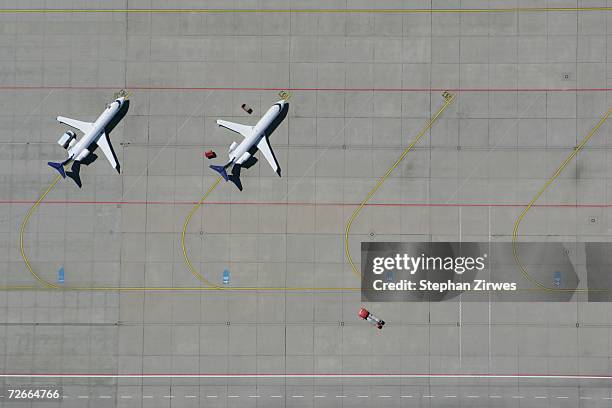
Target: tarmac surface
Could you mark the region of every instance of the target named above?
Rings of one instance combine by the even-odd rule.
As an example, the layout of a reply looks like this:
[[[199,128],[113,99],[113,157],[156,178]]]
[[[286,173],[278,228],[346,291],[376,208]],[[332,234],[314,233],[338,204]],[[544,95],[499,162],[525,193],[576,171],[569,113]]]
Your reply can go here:
[[[9,402],[5,392],[0,406],[97,407],[602,407],[612,405],[611,344],[612,313],[608,302],[522,303],[503,302],[375,303],[363,305],[388,322],[380,331],[359,319],[359,279],[352,273],[344,248],[346,222],[373,186],[444,103],[442,92],[448,89],[456,98],[380,188],[352,225],[348,245],[358,266],[361,241],[511,241],[516,218],[562,162],[609,109],[609,34],[612,10],[588,8],[612,5],[606,1],[437,1],[408,5],[401,1],[284,2],[238,1],[191,2],[176,0],[171,8],[215,7],[217,11],[150,11],[169,6],[155,1],[42,2],[16,1],[1,7],[116,9],[104,12],[0,11],[0,326],[0,386],[60,385],[62,402]],[[612,198],[610,140],[612,123],[606,122],[523,218],[519,241],[610,242]],[[61,160],[66,152],[55,142],[67,128],[54,120],[58,115],[92,122],[120,88],[130,91],[128,114],[109,135],[122,168],[118,175],[102,156],[80,168],[81,188],[71,179],[61,180],[23,224],[27,213],[57,176],[45,162]],[[222,181],[194,213],[181,239],[187,215],[218,177],[207,165],[225,163],[229,145],[240,137],[214,124],[217,118],[253,125],[284,89],[290,92],[288,116],[269,138],[283,173],[279,179],[263,158],[240,173],[243,190]],[[169,378],[187,374],[251,375],[243,378]],[[23,250],[39,280],[25,267],[20,241],[23,227]],[[571,255],[581,277],[585,277],[580,254]],[[421,374],[420,378],[384,377],[380,374]],[[212,148],[219,158],[208,161],[202,154]],[[231,271],[230,285],[221,283],[224,269]],[[484,378],[451,377],[460,374],[485,374]],[[65,269],[65,283],[58,283],[58,268]],[[252,116],[240,108],[243,102],[254,109]],[[328,377],[324,374],[365,375],[361,377]],[[348,13],[343,9],[379,8]],[[243,8],[273,11],[235,12]],[[212,289],[201,278],[225,289]],[[185,265],[186,253],[196,273]]]

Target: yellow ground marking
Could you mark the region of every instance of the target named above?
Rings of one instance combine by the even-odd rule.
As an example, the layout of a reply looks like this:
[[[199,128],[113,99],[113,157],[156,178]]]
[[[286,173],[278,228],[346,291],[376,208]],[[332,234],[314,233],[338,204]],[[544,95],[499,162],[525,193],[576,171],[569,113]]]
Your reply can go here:
[[[26,290],[35,291],[72,291],[95,292],[176,292],[183,293],[192,292],[225,291],[248,292],[267,291],[290,292],[347,292],[351,291],[356,292],[361,290],[361,288],[318,287],[234,287],[228,288],[206,287],[113,287],[65,286],[55,288],[26,285],[9,285],[5,286],[0,286],[0,291],[22,291]]]
[[[573,148],[569,156],[563,161],[552,175],[537,192],[527,206],[523,210],[516,220],[514,226],[512,236],[513,257],[521,272],[525,279],[537,286],[539,290],[547,291],[598,292],[604,292],[610,289],[598,289],[578,288],[574,289],[568,288],[552,288],[546,286],[531,276],[522,263],[518,254],[517,237],[520,225],[528,211],[529,211],[541,196],[555,180],[605,122],[612,112],[610,108],[599,121],[589,132],[576,147]]]
[[[349,218],[346,225],[344,241],[345,241],[345,251],[346,257],[351,267],[353,273],[359,277],[360,281],[363,279],[360,269],[356,267],[350,253],[349,240],[350,231],[353,223],[364,207],[382,185],[389,176],[404,159],[406,156],[420,140],[432,126],[451,103],[452,103],[455,97],[456,96],[446,91],[443,94],[445,101],[439,110],[428,122],[424,128],[420,131],[409,145],[405,148],[400,156],[387,171],[377,182],[362,201]]]
[[[82,8],[74,9],[57,8],[45,9],[25,9],[21,8],[7,9],[0,9],[0,13],[158,13],[270,13],[299,13],[304,14],[327,13],[348,14],[355,13],[380,14],[384,13],[405,14],[455,13],[530,13],[553,12],[606,11],[612,11],[612,7],[529,7],[495,8],[490,9],[480,8],[472,8],[460,9],[456,8],[436,9],[429,8],[425,9],[405,8],[407,9],[372,9],[368,8],[352,9],[340,9],[336,8],[322,9],[227,9],[186,8],[184,9],[168,8],[159,8],[155,9],[151,8],[118,9],[86,9]]]
[[[185,243],[185,239],[187,228],[191,219],[196,211],[201,207],[203,203],[206,199],[216,188],[219,184],[223,177],[219,176],[213,184],[209,188],[204,194],[195,206],[191,209],[186,218],[184,222],[182,231],[181,236],[181,246],[184,260],[185,264],[190,271],[197,279],[206,284],[210,286],[216,286],[209,281],[201,274],[194,268],[188,254]]]
[[[0,286],[0,291],[72,291],[95,292],[178,292],[176,293],[224,291],[229,292],[256,292],[260,291],[295,292],[356,292],[361,291],[361,288],[317,287],[263,287],[231,287],[226,288],[208,287],[112,287],[89,287],[69,286],[56,288],[28,285],[8,285],[6,286]],[[523,288],[516,291],[535,292],[541,292],[540,288]]]
[[[307,292],[360,291],[360,287],[241,287],[219,287],[206,280],[193,266],[188,256],[185,245],[186,230],[190,221],[194,214],[219,184],[222,176],[215,181],[189,213],[184,223],[181,238],[181,243],[185,262],[192,274],[198,279],[212,287],[113,287],[67,286],[54,284],[44,279],[34,271],[25,252],[24,245],[24,236],[25,230],[32,216],[40,204],[53,189],[61,178],[59,174],[29,210],[21,225],[20,234],[20,246],[21,254],[27,269],[42,286],[20,285],[14,285],[0,286],[0,291],[25,290],[54,290],[77,291],[109,291],[132,292],[178,292],[217,291],[221,290],[246,292],[257,291],[303,291]]]
[[[28,285],[9,285],[7,286],[0,286],[0,291],[23,291],[27,290],[34,291],[43,290],[44,288]]]
[[[30,273],[34,276],[37,281],[50,288],[58,289],[58,286],[45,280],[38,275],[33,269],[25,252],[24,247],[24,235],[25,229],[28,224],[31,217],[45,197],[52,191],[61,178],[61,176],[57,175],[53,182],[49,186],[45,191],[38,199],[30,208],[27,213],[21,225],[20,230],[20,250],[21,256],[26,266]]]

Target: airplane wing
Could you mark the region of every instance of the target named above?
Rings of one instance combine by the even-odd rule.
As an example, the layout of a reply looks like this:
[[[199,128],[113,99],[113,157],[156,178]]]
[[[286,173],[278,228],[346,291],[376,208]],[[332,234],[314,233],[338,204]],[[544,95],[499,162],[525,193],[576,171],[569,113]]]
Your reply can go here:
[[[244,125],[227,121],[221,120],[217,120],[216,123],[220,126],[224,127],[240,134],[245,138],[251,135],[253,127],[251,126]]]
[[[266,136],[263,136],[257,145],[258,150],[261,151],[264,156],[271,166],[274,171],[280,176],[280,168],[273,152],[267,140]]]
[[[107,135],[106,133],[102,133],[96,142],[110,163],[112,167],[119,171],[119,166],[115,155]]]
[[[93,123],[81,121],[65,117],[59,116],[58,115],[57,120],[61,123],[63,123],[69,126],[77,129],[85,133],[89,132],[92,128],[93,127]]]

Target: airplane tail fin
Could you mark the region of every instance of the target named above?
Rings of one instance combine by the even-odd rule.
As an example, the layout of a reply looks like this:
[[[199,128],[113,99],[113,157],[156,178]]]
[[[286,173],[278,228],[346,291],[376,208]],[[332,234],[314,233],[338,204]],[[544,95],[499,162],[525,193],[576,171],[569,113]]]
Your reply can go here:
[[[50,162],[46,163],[51,167],[58,171],[60,175],[64,178],[66,178],[66,174],[63,163]]]
[[[226,181],[230,180],[229,179],[229,177],[224,166],[212,165],[209,166],[209,167],[220,174],[224,179]]]

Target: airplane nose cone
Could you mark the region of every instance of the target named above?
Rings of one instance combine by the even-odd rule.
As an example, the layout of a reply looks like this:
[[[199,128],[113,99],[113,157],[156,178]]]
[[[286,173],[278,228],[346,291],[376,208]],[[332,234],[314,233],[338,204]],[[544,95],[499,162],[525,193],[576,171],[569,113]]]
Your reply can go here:
[[[283,100],[279,100],[270,108],[271,110],[276,109],[276,112],[279,113],[282,111],[286,103],[287,102]]]

